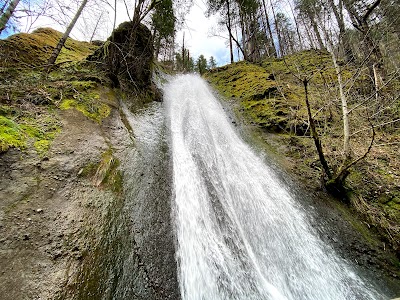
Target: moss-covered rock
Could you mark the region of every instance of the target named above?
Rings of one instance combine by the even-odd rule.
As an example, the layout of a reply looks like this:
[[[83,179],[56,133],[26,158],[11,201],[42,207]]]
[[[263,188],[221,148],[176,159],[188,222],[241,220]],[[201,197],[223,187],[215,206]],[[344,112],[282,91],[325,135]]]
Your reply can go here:
[[[61,36],[60,32],[47,28],[41,28],[30,34],[16,34],[5,40],[0,40],[0,75],[2,79],[0,83],[0,143],[2,152],[14,147],[19,149],[34,148],[40,156],[45,156],[50,147],[52,141],[61,129],[58,113],[58,109],[76,109],[92,120],[99,122],[110,114],[111,106],[118,106],[115,94],[109,87],[111,83],[104,74],[90,64],[81,61],[98,47],[85,42],[79,42],[69,38],[59,57],[58,62],[71,61],[71,64],[64,64],[54,70],[45,78],[42,73],[42,68],[35,68],[47,63],[48,58]]]
[[[153,61],[153,39],[150,31],[145,25],[141,24],[135,27],[133,22],[124,22],[119,25],[101,48],[100,48],[92,55],[88,59],[94,61],[99,61],[103,62],[105,67],[109,73],[110,78],[114,81],[115,86],[120,86],[126,89],[137,89],[149,87],[151,84],[151,68]]]
[[[204,77],[226,97],[237,99],[240,103],[242,108],[251,121],[272,132],[280,132],[284,131],[289,132],[304,132],[298,128],[303,128],[305,120],[307,120],[306,110],[300,105],[304,93],[298,85],[290,84],[283,84],[283,81],[278,81],[272,71],[266,68],[256,65],[244,62],[241,62],[215,69]]]
[[[16,113],[15,111],[3,111],[0,116],[0,152],[6,151],[12,147],[24,149],[29,145],[32,144],[40,156],[44,156],[49,149],[51,142],[56,136],[61,129],[61,125],[57,117],[53,111],[41,108],[34,112],[24,111],[20,110]]]
[[[90,81],[72,81],[65,83],[64,92],[64,97],[59,106],[62,110],[69,109],[75,109],[79,111],[89,118],[97,122],[101,122],[104,118],[108,117],[111,111],[111,106],[118,106],[115,95],[109,88],[100,86],[96,82]]]
[[[89,56],[88,60],[102,63],[101,70],[107,73],[107,75],[112,81],[115,87],[119,87],[125,92],[133,94],[138,96],[142,99],[149,101],[161,99],[161,93],[152,83],[152,67],[154,58],[153,39],[151,32],[145,25],[141,24],[135,27],[133,22],[124,22],[118,26],[104,44],[94,54]]]

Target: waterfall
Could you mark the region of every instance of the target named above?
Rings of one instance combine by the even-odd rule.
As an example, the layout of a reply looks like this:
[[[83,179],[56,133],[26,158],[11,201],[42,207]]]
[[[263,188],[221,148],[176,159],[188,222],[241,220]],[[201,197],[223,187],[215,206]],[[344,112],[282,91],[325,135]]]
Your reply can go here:
[[[286,299],[290,300],[309,299],[321,300],[342,299],[379,299],[383,298],[358,276],[349,264],[344,261],[327,245],[322,242],[308,220],[307,214],[274,172],[236,133],[218,101],[204,80],[195,75],[182,75],[171,80],[163,89],[170,130],[170,139],[173,165],[174,201],[174,219],[176,228],[178,273],[181,295],[184,300],[255,299]]]

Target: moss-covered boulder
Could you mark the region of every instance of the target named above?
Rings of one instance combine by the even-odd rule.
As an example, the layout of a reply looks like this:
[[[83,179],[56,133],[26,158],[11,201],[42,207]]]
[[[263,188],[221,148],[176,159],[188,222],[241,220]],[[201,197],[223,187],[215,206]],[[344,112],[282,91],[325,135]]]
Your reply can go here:
[[[145,25],[141,24],[134,26],[133,22],[124,22],[118,26],[102,47],[98,49],[95,53],[88,58],[88,60],[102,62],[103,66],[107,71],[109,76],[116,86],[128,91],[133,90],[142,90],[151,86],[151,68],[154,57],[153,40],[151,32]]]

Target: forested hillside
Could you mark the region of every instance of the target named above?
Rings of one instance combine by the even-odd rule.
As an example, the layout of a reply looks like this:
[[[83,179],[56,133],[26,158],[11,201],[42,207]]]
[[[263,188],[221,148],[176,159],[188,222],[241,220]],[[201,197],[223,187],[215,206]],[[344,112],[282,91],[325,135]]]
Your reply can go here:
[[[224,107],[233,112],[232,124],[252,136],[254,149],[272,157],[300,187],[316,197],[299,204],[322,213],[315,222],[329,226],[316,230],[328,245],[338,248],[345,244],[343,257],[377,274],[389,275],[394,294],[398,289],[400,247],[400,2],[395,0],[207,0],[204,15],[218,19],[210,34],[225,41],[225,57],[217,52],[196,55],[188,39],[197,29],[187,28],[185,17],[196,2],[189,0],[139,0],[135,1],[63,0],[30,1],[6,0],[0,7],[0,98],[0,267],[0,294],[7,294],[8,299],[82,299],[103,298],[178,299],[180,294],[177,251],[176,230],[173,199],[176,189],[171,161],[180,154],[173,153],[167,108],[162,91],[174,75],[196,72],[215,89]],[[206,168],[213,156],[207,147],[217,152],[227,144],[217,147],[200,131],[190,137],[186,132],[192,129],[187,115],[182,122],[182,140],[191,145],[189,156],[196,156],[196,147],[206,147],[198,165],[198,183],[210,208],[203,216],[223,222],[220,201],[213,189],[222,181],[213,177],[215,184],[204,184],[214,173]],[[194,120],[198,115],[193,107],[206,98],[211,107],[217,107],[206,83],[197,76],[187,75],[169,86],[169,101],[199,99],[189,106]],[[252,186],[237,179],[231,189],[253,197],[237,200],[251,230],[254,221],[263,222],[264,216],[254,205],[258,218],[253,220],[246,210],[250,198],[265,210],[263,180],[246,174],[248,181],[260,187],[260,193],[253,194]],[[232,227],[211,222],[208,227],[224,233],[222,244],[228,249],[235,233]],[[33,29],[42,22],[57,25],[63,32],[48,27]],[[214,114],[208,111],[208,118],[199,119],[205,129]],[[200,252],[208,247],[207,230],[203,230],[205,246],[199,246]],[[285,224],[291,229],[295,219],[285,215]],[[242,160],[254,153],[243,146]],[[265,170],[258,157],[252,160],[259,170]],[[254,224],[261,238],[268,230]],[[176,115],[190,112],[177,104]],[[86,41],[71,39],[72,33],[84,36]],[[229,131],[229,139],[236,134],[227,121]],[[307,244],[297,233],[298,246]],[[187,175],[183,171],[180,181],[184,187]],[[199,216],[194,232],[203,226]],[[230,199],[222,188],[219,198]],[[189,278],[202,294],[196,279]],[[187,261],[198,257],[191,251]],[[223,158],[234,167],[237,161]],[[224,131],[216,125],[213,134]],[[232,139],[230,145],[238,144],[242,140]],[[270,199],[274,206],[279,198]]]

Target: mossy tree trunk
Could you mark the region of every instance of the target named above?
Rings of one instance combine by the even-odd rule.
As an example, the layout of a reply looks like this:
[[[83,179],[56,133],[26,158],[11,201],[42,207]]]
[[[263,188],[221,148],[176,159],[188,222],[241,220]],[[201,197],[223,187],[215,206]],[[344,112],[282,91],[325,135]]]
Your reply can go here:
[[[83,0],[79,8],[74,17],[70,23],[62,37],[59,41],[48,61],[48,64],[45,71],[49,72],[53,66],[55,62],[61,51],[61,50],[65,43],[70,33],[75,25],[81,14],[88,1],[89,0]]]
[[[4,14],[1,15],[0,20],[0,35],[5,28],[9,20],[13,14],[20,0],[11,0],[11,1]]]

